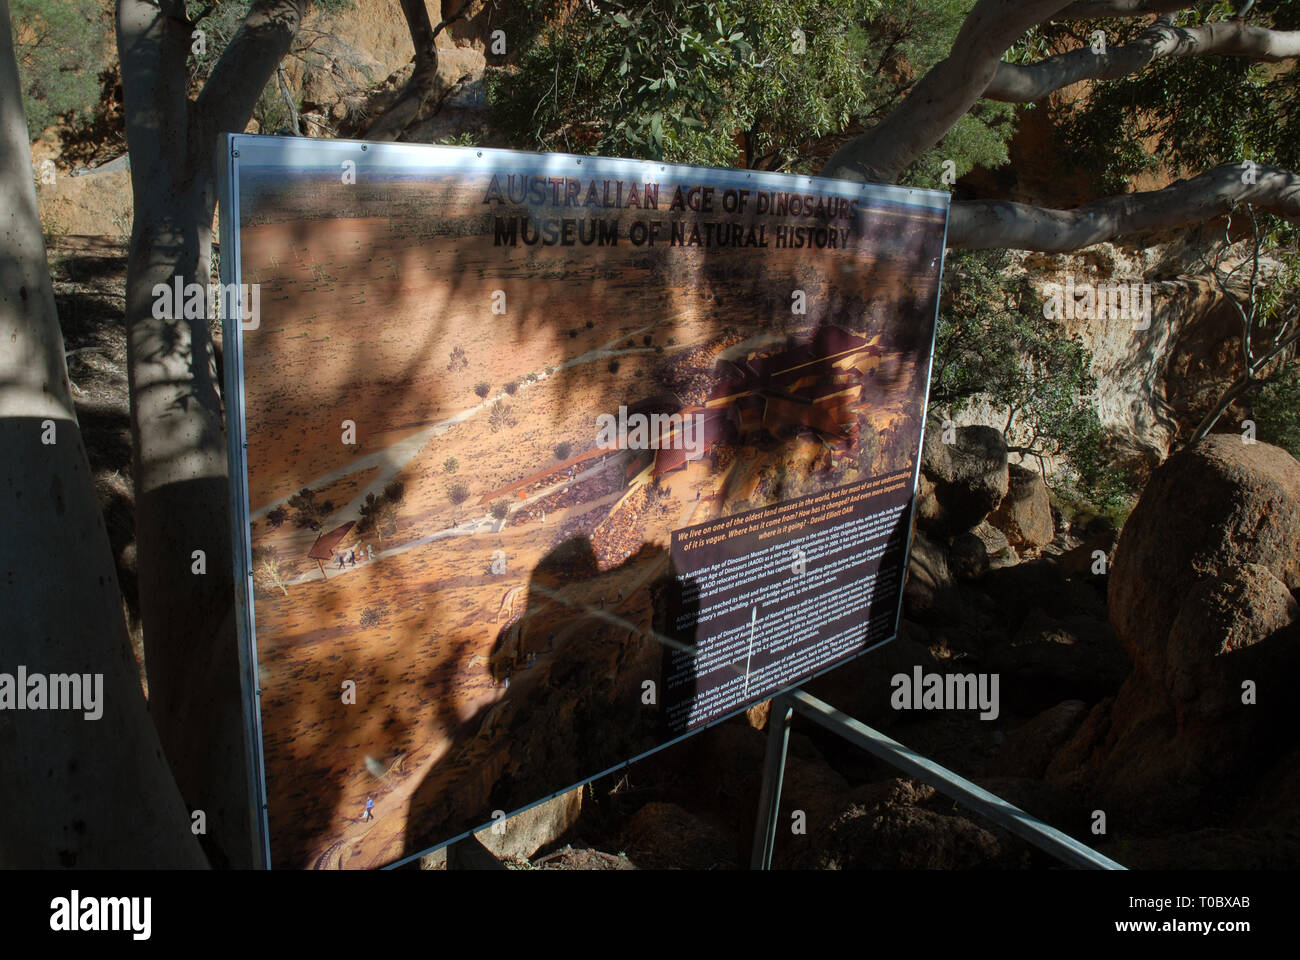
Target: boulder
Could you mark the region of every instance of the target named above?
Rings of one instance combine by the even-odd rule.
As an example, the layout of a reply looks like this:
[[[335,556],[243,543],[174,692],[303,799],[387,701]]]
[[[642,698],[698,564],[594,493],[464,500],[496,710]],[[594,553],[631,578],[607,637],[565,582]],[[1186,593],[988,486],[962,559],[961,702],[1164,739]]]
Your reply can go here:
[[[1073,735],[1088,714],[1088,706],[1082,700],[1065,700],[1044,711],[1011,733],[1003,743],[997,756],[989,766],[989,773],[997,776],[1041,778],[1046,771],[1056,750]]]
[[[916,499],[915,522],[918,529],[941,532],[943,528],[943,512],[935,493],[935,485],[923,470],[918,476],[918,490]]]
[[[952,573],[959,579],[970,582],[980,579],[990,569],[990,560],[988,551],[983,540],[973,532],[967,532],[955,538],[949,549],[949,566]]]
[[[1005,534],[1010,545],[1020,552],[1039,550],[1054,541],[1055,529],[1048,490],[1039,472],[1012,463],[1008,469],[1008,489],[997,509],[989,516],[988,522]]]
[[[752,706],[746,709],[745,714],[746,720],[753,729],[757,730],[761,730],[765,729],[770,712],[772,701],[768,700]]]
[[[1169,676],[1186,653],[1184,642],[1170,643],[1170,632],[1196,587],[1206,580],[1226,580],[1231,572],[1251,563],[1264,568],[1288,590],[1300,589],[1300,464],[1283,449],[1262,443],[1245,444],[1238,434],[1211,435],[1194,448],[1178,453],[1156,471],[1121,532],[1107,581],[1111,622],[1136,665],[1151,677]],[[1201,589],[1194,604],[1209,600]],[[1190,609],[1182,617],[1184,625],[1193,614]]]
[[[1148,816],[1164,826],[1176,821],[1188,828],[1204,825],[1211,809],[1239,804],[1263,771],[1294,745],[1295,711],[1290,685],[1300,666],[1300,607],[1293,592],[1300,586],[1300,464],[1283,450],[1262,443],[1244,444],[1237,434],[1215,435],[1171,458],[1156,471],[1122,531],[1108,578],[1111,623],[1135,667],[1113,700],[1100,703],[1048,767],[1048,779],[1088,784],[1108,810],[1127,808],[1132,817]]]
[[[918,503],[917,524],[925,532],[942,537],[953,537],[970,530],[995,509],[1008,491],[1009,477],[1006,444],[1000,432],[988,426],[968,426],[955,429],[952,443],[943,443],[944,432],[933,429],[926,430],[922,461],[922,471],[927,481],[922,487]]]
[[[1011,546],[1005,534],[985,520],[980,523],[969,532],[980,539],[984,546],[992,569],[1014,565],[1019,562],[1020,558],[1017,552]]]
[[[578,787],[527,809],[512,817],[475,834],[478,840],[499,859],[523,860],[555,841],[577,822],[581,812],[583,788]]]
[[[1216,683],[1212,674],[1230,666],[1227,656],[1252,647],[1300,620],[1300,605],[1287,586],[1262,564],[1250,563],[1223,572],[1222,579],[1202,579],[1192,587],[1179,609],[1168,635],[1164,659],[1168,669],[1162,679],[1166,690],[1181,704],[1197,704],[1202,712],[1213,713],[1224,704],[1214,694],[1227,692],[1236,701],[1238,691],[1227,689],[1240,683]]]
[[[947,551],[919,530],[914,531],[912,539],[903,597],[906,611],[915,616],[923,616],[942,607],[954,581],[948,566]]]

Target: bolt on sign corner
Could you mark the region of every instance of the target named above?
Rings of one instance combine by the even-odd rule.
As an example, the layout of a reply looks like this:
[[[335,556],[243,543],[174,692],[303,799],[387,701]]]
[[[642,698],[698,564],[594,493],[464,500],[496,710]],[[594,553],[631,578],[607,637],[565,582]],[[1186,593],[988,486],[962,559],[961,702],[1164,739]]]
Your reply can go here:
[[[640,757],[888,640],[896,630],[928,386],[948,203],[947,193],[769,173],[510,151],[231,135],[221,169],[223,284],[258,296],[257,316],[227,312],[226,371],[249,721],[263,808],[264,856],[276,868],[374,868],[396,864]]]

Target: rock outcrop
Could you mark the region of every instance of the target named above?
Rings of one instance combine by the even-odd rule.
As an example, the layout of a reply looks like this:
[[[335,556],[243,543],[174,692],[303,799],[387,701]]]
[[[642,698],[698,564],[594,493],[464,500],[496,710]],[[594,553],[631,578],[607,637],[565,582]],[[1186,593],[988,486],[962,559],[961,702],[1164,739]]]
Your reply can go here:
[[[1008,490],[997,508],[989,515],[988,522],[1003,533],[1011,546],[1021,553],[1040,550],[1052,542],[1055,531],[1048,488],[1038,472],[1017,464],[1009,464]]]
[[[990,426],[970,426],[957,428],[951,436],[952,443],[944,443],[944,432],[930,424],[925,435],[922,462],[923,480],[917,506],[917,527],[935,536],[950,538],[973,529],[991,512],[996,509],[1008,491],[1009,475],[1006,444],[1000,432]]]
[[[1294,593],[1300,586],[1300,464],[1285,451],[1265,444],[1244,444],[1237,434],[1213,435],[1194,448],[1179,453],[1156,471],[1121,534],[1109,576],[1110,621],[1135,667],[1115,698],[1100,703],[1048,768],[1048,778],[1091,783],[1100,800],[1166,817],[1196,817],[1209,798],[1239,798],[1255,777],[1293,743],[1294,700],[1290,685],[1300,666],[1300,609]]]
[[[500,823],[474,834],[481,843],[498,858],[520,860],[532,857],[537,851],[554,842],[577,822],[581,813],[583,788],[578,787],[527,809]]]
[[[1185,626],[1191,607],[1208,600],[1206,581],[1224,581],[1250,563],[1264,568],[1248,578],[1261,590],[1264,570],[1289,590],[1300,588],[1300,464],[1284,450],[1263,443],[1245,444],[1236,433],[1210,436],[1197,447],[1174,456],[1153,477],[1121,533],[1110,574],[1109,601],[1112,623],[1136,665],[1151,677],[1187,669],[1185,640],[1170,641],[1171,631],[1181,614]],[[1205,650],[1211,658],[1226,650]]]

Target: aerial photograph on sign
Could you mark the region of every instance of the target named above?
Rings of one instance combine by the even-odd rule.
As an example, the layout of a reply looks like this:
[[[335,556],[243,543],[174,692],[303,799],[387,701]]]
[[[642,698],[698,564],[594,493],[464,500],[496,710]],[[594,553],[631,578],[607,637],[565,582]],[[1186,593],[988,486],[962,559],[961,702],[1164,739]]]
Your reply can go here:
[[[502,151],[239,136],[236,170],[237,227],[221,240],[237,252],[238,281],[259,288],[256,314],[240,330],[238,382],[247,501],[252,584],[248,627],[255,665],[271,866],[360,869],[390,866],[634,759],[891,638],[896,628],[927,393],[947,207],[947,194],[771,174]]]

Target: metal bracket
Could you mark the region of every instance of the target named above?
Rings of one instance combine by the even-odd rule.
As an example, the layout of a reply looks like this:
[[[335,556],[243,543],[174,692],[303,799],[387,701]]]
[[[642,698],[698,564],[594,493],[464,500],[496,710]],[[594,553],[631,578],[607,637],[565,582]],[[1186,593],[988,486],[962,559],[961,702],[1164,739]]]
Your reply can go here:
[[[851,743],[961,803],[1070,866],[1088,869],[1125,870],[1124,866],[1026,813],[1021,809],[797,688],[773,699],[768,722],[768,748],[766,753],[751,869],[770,869],[775,838],[791,717],[795,710]]]
[[[768,739],[750,869],[763,870],[770,869],[774,846],[793,707],[787,696],[782,694],[772,699],[768,720]]]

